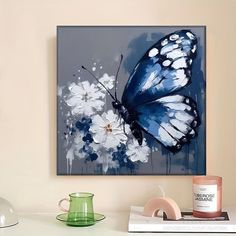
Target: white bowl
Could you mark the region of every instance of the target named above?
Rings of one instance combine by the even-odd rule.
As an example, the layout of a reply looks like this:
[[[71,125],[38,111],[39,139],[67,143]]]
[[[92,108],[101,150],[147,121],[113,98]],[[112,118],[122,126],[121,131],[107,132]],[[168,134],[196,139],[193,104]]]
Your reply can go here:
[[[18,217],[14,209],[10,203],[6,200],[0,197],[0,228],[12,226],[17,224],[18,222]]]

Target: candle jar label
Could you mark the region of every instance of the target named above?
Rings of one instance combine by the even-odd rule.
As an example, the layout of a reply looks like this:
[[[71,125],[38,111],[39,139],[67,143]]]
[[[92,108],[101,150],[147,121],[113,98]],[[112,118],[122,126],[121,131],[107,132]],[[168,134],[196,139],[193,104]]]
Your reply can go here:
[[[193,210],[203,212],[216,212],[217,210],[217,185],[200,185],[194,184],[193,187]]]

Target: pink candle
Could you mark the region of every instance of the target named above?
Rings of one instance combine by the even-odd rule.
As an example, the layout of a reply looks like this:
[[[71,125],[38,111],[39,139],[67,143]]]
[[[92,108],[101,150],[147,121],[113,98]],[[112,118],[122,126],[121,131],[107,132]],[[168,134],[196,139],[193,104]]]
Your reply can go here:
[[[221,215],[222,203],[222,177],[214,176],[194,176],[193,179],[193,216],[203,218],[210,218],[217,217]]]

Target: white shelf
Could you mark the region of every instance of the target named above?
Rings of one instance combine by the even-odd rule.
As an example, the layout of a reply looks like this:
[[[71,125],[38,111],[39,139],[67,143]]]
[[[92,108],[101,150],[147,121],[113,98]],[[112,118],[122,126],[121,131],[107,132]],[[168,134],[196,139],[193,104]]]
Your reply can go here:
[[[127,233],[128,227],[129,212],[112,213],[108,213],[100,212],[106,215],[106,219],[100,222],[93,226],[87,227],[70,227],[59,221],[55,218],[57,214],[36,213],[34,214],[19,214],[19,224],[15,226],[6,228],[0,228],[0,236],[79,236],[126,236],[124,235],[135,236],[137,235],[142,236],[148,236],[161,235],[165,236],[174,235],[182,235],[184,234],[171,233],[173,234],[166,233],[162,234],[158,233]],[[199,236],[205,236],[209,234],[199,234],[201,233],[187,234],[185,232],[184,236],[190,236],[188,235]],[[217,235],[227,235],[227,236],[236,234],[210,234],[212,236]]]

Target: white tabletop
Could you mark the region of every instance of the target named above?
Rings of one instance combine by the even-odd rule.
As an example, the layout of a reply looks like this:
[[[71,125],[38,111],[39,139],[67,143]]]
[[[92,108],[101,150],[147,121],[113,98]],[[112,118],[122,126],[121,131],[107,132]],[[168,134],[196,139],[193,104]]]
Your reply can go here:
[[[166,236],[171,235],[182,235],[184,234],[173,233],[169,234],[169,233],[160,234],[160,233],[127,233],[128,225],[129,212],[121,212],[119,213],[103,213],[106,215],[106,219],[100,222],[95,225],[88,227],[70,227],[59,221],[55,218],[57,214],[40,213],[30,214],[19,214],[19,224],[11,227],[4,228],[0,228],[0,236],[48,236],[92,236],[123,236],[127,235],[136,236],[136,235],[143,236],[147,236],[162,235]],[[185,232],[184,236],[188,236],[191,235],[195,236],[199,236],[210,235],[208,234],[186,234]],[[218,235],[236,235],[234,234],[214,234],[210,233],[211,236]]]

